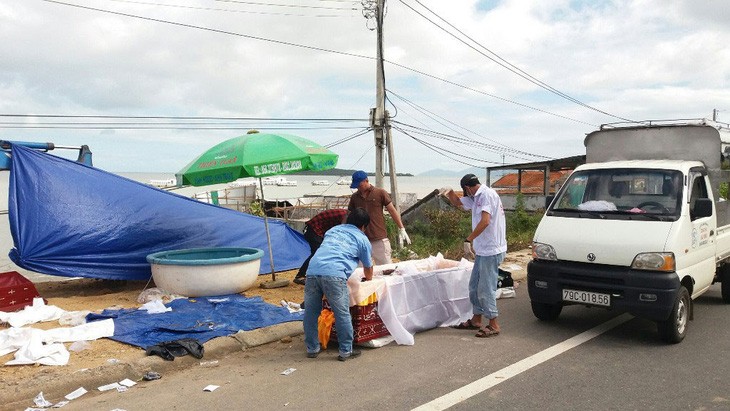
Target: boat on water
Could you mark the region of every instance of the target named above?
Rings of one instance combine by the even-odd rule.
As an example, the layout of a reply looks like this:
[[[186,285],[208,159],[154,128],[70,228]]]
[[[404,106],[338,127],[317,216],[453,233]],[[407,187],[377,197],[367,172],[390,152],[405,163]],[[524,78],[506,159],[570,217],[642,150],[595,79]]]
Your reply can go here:
[[[176,179],[172,178],[168,179],[151,179],[148,184],[155,187],[166,187],[175,186],[176,184]]]
[[[258,186],[258,185],[257,181],[253,180],[244,180],[242,181],[236,181],[228,183],[227,186],[231,188],[245,187],[252,186]]]
[[[349,185],[351,184],[351,180],[346,178],[341,178],[335,183],[338,185]]]
[[[330,182],[327,180],[316,180],[311,182],[311,184],[314,186],[326,186],[330,185]]]
[[[287,179],[283,177],[279,177],[276,182],[276,185],[279,186],[297,186],[297,181],[295,181],[287,180]]]
[[[284,177],[266,177],[262,179],[262,184],[265,185],[288,186],[297,186],[297,181],[294,181],[288,180]]]

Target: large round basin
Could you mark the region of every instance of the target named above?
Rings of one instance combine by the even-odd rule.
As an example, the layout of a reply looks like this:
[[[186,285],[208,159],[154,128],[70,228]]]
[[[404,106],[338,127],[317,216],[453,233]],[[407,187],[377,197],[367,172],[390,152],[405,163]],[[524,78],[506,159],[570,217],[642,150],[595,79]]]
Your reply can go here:
[[[156,285],[168,292],[190,297],[203,297],[239,293],[248,289],[254,284],[258,276],[260,267],[260,259],[263,255],[263,251],[255,248],[200,248],[164,251],[148,255],[147,260],[151,265],[152,274]]]

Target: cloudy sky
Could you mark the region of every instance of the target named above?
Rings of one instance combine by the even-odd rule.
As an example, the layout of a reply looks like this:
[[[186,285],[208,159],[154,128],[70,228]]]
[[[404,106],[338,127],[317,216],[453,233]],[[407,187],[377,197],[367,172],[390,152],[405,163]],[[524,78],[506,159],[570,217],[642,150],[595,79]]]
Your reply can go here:
[[[176,172],[208,147],[252,129],[301,135],[324,145],[340,142],[367,129],[369,109],[375,105],[375,24],[363,16],[368,2],[337,0],[62,0],[0,0],[0,140],[50,141],[60,145],[90,145],[96,167],[115,172]],[[468,167],[541,160],[584,153],[583,136],[603,124],[615,121],[712,117],[715,108],[719,121],[730,122],[730,2],[723,0],[568,1],[482,0],[388,0],[385,22],[385,71],[389,110],[393,118],[397,171],[419,173],[435,168],[461,170]],[[373,135],[369,132],[332,147],[340,156],[339,167],[374,170]]]

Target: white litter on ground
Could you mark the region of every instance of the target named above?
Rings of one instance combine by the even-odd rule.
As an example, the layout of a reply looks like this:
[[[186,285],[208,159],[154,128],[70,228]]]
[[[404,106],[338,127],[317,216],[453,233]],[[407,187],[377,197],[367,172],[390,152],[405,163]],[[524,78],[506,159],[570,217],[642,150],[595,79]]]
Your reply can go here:
[[[68,394],[64,397],[68,400],[73,400],[82,396],[87,393],[86,389],[82,387],[81,387],[70,393]]]
[[[144,310],[148,311],[148,314],[155,314],[173,311],[171,307],[165,307],[164,303],[159,299],[157,299],[144,304],[138,310]]]
[[[116,382],[113,383],[108,384],[98,387],[99,392],[100,391],[103,392],[111,390],[116,389],[121,386]]]

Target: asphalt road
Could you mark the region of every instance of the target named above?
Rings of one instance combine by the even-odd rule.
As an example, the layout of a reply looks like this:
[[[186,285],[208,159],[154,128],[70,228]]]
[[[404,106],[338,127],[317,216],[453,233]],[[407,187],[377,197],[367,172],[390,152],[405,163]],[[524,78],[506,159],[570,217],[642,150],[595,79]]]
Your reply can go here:
[[[442,328],[417,333],[414,346],[389,345],[378,349],[365,349],[362,357],[342,363],[336,361],[337,351],[331,347],[316,359],[307,359],[301,336],[288,343],[274,343],[231,355],[212,365],[202,365],[164,376],[161,380],[141,383],[125,392],[90,393],[66,406],[64,410],[146,410],[283,409],[302,410],[319,409],[360,410],[367,409],[408,410],[424,405],[438,407],[433,401],[468,384],[491,379],[488,389],[474,388],[450,409],[457,410],[489,409],[622,410],[729,410],[730,403],[730,306],[722,303],[718,284],[695,302],[695,318],[684,341],[675,345],[667,345],[659,340],[654,323],[595,308],[566,307],[556,323],[542,323],[532,316],[524,283],[514,299],[499,300],[501,335],[487,339],[474,338],[474,332]],[[561,352],[574,338],[611,320],[619,321],[629,319],[609,330]],[[220,385],[214,392],[202,392],[209,384]],[[287,368],[297,368],[291,375],[280,375]]]

